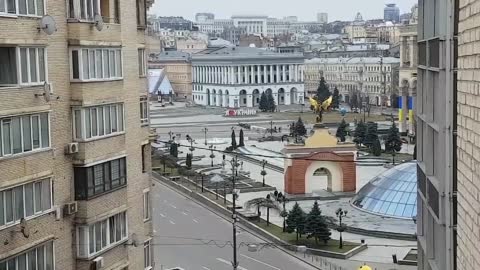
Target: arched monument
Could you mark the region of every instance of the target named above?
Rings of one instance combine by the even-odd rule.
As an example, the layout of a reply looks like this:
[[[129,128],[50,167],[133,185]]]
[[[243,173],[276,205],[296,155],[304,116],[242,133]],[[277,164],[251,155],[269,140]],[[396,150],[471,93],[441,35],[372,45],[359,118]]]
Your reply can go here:
[[[313,135],[306,139],[304,144],[289,144],[284,147],[283,152],[286,156],[293,159],[285,159],[284,175],[285,193],[293,195],[310,194],[319,189],[324,189],[331,193],[352,192],[356,192],[356,170],[355,159],[357,150],[354,144],[338,142],[337,138],[329,133],[329,129],[322,126],[315,128]]]

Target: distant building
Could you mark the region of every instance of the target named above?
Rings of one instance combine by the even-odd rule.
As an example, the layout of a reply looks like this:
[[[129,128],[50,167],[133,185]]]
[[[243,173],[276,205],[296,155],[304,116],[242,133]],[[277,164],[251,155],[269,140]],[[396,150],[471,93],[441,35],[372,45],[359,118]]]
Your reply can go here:
[[[266,16],[250,16],[246,15],[248,16],[232,16],[232,18],[234,26],[244,28],[246,29],[247,34],[260,34],[266,36],[267,34],[267,23],[268,17]]]
[[[166,51],[149,57],[148,67],[151,69],[164,69],[171,85],[176,98],[182,98],[187,97],[187,99],[191,99],[192,93],[191,58],[189,53],[182,52],[176,51]]]
[[[193,22],[187,20],[182,17],[158,17],[154,19],[149,20],[151,21],[150,22],[153,26],[154,31],[158,32],[160,29],[181,30],[185,30],[190,31],[194,30],[193,27]]]
[[[328,22],[328,13],[320,12],[318,13],[317,14],[317,21],[318,23],[327,24]]]
[[[215,15],[212,13],[197,13],[195,16],[195,21],[198,22],[202,22],[211,21],[215,19]]]
[[[196,104],[211,106],[236,108],[241,107],[258,107],[261,92],[272,92],[276,104],[303,104],[304,100],[303,67],[304,59],[302,54],[282,54],[257,48],[241,47],[225,47],[223,48],[210,48],[202,52],[192,55],[193,85],[193,99]]]
[[[397,4],[387,4],[385,8],[384,9],[384,21],[390,21],[395,23],[399,23],[400,21],[400,9],[395,5]]]
[[[263,48],[272,47],[273,45],[273,41],[268,38],[261,35],[249,34],[251,35],[243,35],[240,37],[239,44],[240,47],[250,47]]]
[[[317,52],[317,57],[322,58],[340,58],[373,57],[377,57],[381,56],[385,57],[389,56],[389,51],[391,46],[387,44],[367,44],[349,45],[345,45],[341,44],[343,45],[329,47],[328,49]]]
[[[363,100],[368,100],[369,104],[378,105],[382,105],[382,97],[385,97],[385,104],[390,105],[391,97],[398,84],[398,70],[400,63],[399,58],[386,57],[382,58],[378,57],[371,57],[369,58],[317,58],[305,61],[305,91],[308,96],[313,96],[316,92],[321,77],[324,77],[329,86],[331,91],[336,87],[339,91],[341,95],[341,100],[348,103],[353,95],[356,95]]]
[[[176,41],[176,50],[182,52],[190,53],[195,53],[203,50],[207,48],[208,42],[205,40],[197,38],[177,38]]]
[[[230,42],[235,45],[239,45],[241,36],[245,35],[246,33],[246,29],[244,28],[232,26],[229,26],[225,27],[223,32],[220,35],[221,38]]]

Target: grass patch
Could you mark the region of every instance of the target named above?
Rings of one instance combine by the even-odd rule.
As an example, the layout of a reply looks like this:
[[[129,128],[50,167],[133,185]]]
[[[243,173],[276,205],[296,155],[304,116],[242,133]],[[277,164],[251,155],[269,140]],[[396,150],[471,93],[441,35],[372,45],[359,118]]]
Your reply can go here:
[[[313,238],[307,239],[305,235],[298,240],[298,245],[302,245],[312,248],[326,251],[337,252],[342,253],[347,252],[359,246],[360,244],[349,242],[344,241],[343,244],[344,245],[342,249],[339,248],[339,240],[329,240],[327,244],[325,244],[321,241],[317,244]],[[266,221],[262,220],[260,221],[251,221],[256,225],[272,234],[285,241],[293,245],[297,245],[295,233],[283,233],[283,229],[280,227],[271,223],[268,227],[266,224]]]

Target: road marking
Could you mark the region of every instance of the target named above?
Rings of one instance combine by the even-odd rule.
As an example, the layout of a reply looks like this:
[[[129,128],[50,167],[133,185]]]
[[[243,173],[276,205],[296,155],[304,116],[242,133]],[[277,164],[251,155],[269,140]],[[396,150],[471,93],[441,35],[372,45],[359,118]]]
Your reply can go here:
[[[239,254],[242,256],[249,259],[261,264],[262,264],[273,269],[277,270],[281,270],[281,269],[266,263],[256,259],[243,254]]]
[[[222,262],[231,266],[232,266],[232,263],[231,262],[221,258],[215,258],[219,261]],[[242,270],[249,270],[240,266],[238,266],[237,269]]]
[[[200,223],[195,219],[192,220],[196,223]]]
[[[160,216],[164,218],[165,217],[167,216],[163,215],[165,214],[159,213]]]
[[[211,269],[204,266],[201,267],[206,270],[211,270]]]
[[[173,225],[176,225],[174,224],[176,223],[171,220],[168,221]]]
[[[188,214],[186,212],[182,212],[183,215],[187,216]]]

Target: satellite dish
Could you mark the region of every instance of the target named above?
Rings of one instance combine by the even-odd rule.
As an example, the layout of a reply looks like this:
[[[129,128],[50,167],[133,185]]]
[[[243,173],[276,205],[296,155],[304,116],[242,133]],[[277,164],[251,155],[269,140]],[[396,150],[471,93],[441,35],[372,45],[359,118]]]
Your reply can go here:
[[[29,238],[30,234],[30,230],[28,225],[25,219],[26,218],[22,218],[20,221],[20,226],[21,230],[20,231],[23,235],[25,238]]]
[[[43,16],[39,23],[39,27],[37,28],[40,32],[40,30],[44,31],[47,35],[51,35],[57,31],[57,28],[56,23],[52,16],[48,15],[44,15],[46,16]]]
[[[47,103],[50,102],[51,98],[51,85],[47,82],[45,82],[44,85],[43,93],[41,94],[35,94],[35,97],[38,97],[43,96],[45,100]]]
[[[104,24],[102,16],[99,14],[95,14],[94,19],[94,23],[95,27],[98,31],[102,31]]]

